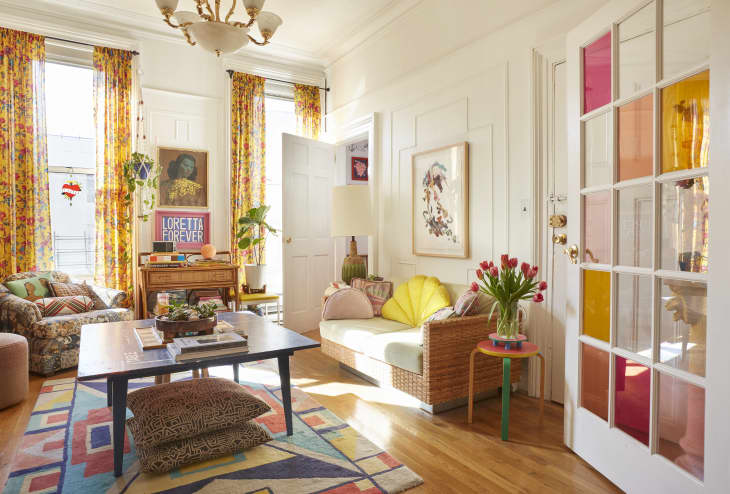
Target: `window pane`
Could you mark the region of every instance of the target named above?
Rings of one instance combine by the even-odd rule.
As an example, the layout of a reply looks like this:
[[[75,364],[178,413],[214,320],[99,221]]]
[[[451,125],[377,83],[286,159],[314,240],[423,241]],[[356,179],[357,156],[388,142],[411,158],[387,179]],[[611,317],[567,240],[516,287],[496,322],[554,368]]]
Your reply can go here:
[[[675,368],[687,371],[700,376],[705,376],[706,335],[707,313],[707,289],[705,284],[701,283],[666,279],[660,280],[661,299],[659,303],[660,361]]]
[[[656,7],[654,1],[619,24],[618,28],[619,44],[619,97],[626,97],[652,85],[656,81],[655,70],[655,60],[656,46],[655,41]]]
[[[584,187],[612,184],[610,151],[611,150],[609,116],[608,112],[590,119],[585,122],[584,186]]]
[[[645,267],[652,267],[653,225],[654,212],[653,207],[653,185],[648,184],[639,186],[623,188],[618,191],[618,264],[626,266]]]
[[[89,174],[49,173],[49,186],[51,221],[52,227],[55,269],[77,277],[92,277],[94,270],[95,235],[95,175]]]
[[[583,274],[583,334],[608,342],[610,331],[610,306],[611,302],[610,285],[610,273],[601,271],[585,270]]]
[[[616,346],[639,354],[647,358],[652,358],[651,327],[652,291],[652,282],[651,277],[626,274],[617,274],[617,281],[616,342]]]
[[[600,38],[584,48],[583,52],[584,62],[584,113],[587,113],[608,103],[611,101],[611,37],[610,32]]]
[[[618,110],[618,180],[621,181],[653,175],[653,149],[654,145],[653,132],[653,95],[649,94],[637,100],[622,106]]]
[[[608,396],[609,374],[609,354],[605,352],[581,342],[582,355],[581,362],[580,406],[590,411],[607,422],[608,414]]]
[[[615,411],[614,422],[616,427],[622,430],[647,446],[649,442],[650,400],[651,372],[649,368],[636,362],[619,356],[615,356]]]
[[[708,268],[709,220],[709,177],[700,177],[661,185],[661,193],[662,202],[661,219],[661,265],[663,269],[696,272],[706,272]]]
[[[663,43],[663,60],[664,78],[688,70],[709,60],[711,27],[710,22],[710,0],[664,0],[663,5],[664,28]]]
[[[705,409],[705,390],[673,376],[659,373],[659,390],[657,452],[701,480],[704,480],[704,449]]]
[[[611,264],[610,254],[611,222],[610,193],[609,191],[595,193],[584,195],[584,262]]]
[[[661,93],[662,101],[662,173],[695,168],[706,167],[708,162],[709,148],[710,117],[709,112],[709,71],[705,71],[676,83],[663,89]]]

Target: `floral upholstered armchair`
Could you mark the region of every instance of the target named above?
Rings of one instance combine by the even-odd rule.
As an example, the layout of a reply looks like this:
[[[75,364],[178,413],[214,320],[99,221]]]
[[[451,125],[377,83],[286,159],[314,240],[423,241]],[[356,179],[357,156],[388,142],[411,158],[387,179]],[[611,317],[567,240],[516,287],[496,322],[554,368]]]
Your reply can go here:
[[[89,312],[44,317],[39,307],[34,301],[21,298],[11,293],[6,284],[13,281],[33,278],[40,274],[33,272],[11,274],[0,285],[0,332],[8,332],[23,335],[28,340],[30,359],[30,371],[46,376],[54,374],[60,370],[76,366],[78,362],[80,334],[81,326],[87,324],[131,320],[133,315],[132,310],[120,307],[126,301],[126,294],[122,291],[105,288],[89,284],[89,293],[93,306]],[[50,281],[54,283],[71,283],[70,277],[66,274],[58,271],[50,271]]]

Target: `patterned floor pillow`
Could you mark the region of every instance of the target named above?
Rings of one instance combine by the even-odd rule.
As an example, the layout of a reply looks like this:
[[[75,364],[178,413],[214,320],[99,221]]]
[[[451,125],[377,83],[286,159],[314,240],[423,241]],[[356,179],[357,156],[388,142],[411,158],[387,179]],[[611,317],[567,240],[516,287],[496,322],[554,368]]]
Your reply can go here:
[[[43,317],[51,317],[55,316],[76,314],[88,312],[94,309],[94,303],[92,299],[86,296],[72,296],[48,297],[33,301],[40,310]]]

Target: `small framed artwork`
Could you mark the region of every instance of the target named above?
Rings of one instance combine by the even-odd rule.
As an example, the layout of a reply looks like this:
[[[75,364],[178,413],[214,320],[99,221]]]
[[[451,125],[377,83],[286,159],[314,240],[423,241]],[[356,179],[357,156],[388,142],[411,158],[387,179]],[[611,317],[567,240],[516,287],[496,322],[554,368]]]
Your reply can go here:
[[[468,142],[462,142],[457,144],[412,154],[412,238],[414,255],[440,257],[465,258],[469,257],[469,191]]]
[[[359,181],[368,182],[368,157],[351,157],[351,181]]]
[[[175,242],[178,250],[198,250],[205,244],[210,243],[210,212],[171,211],[155,210],[155,241]]]
[[[159,207],[204,208],[208,207],[208,151],[182,149],[166,147],[158,147],[158,162],[161,170],[159,183],[158,198]]]

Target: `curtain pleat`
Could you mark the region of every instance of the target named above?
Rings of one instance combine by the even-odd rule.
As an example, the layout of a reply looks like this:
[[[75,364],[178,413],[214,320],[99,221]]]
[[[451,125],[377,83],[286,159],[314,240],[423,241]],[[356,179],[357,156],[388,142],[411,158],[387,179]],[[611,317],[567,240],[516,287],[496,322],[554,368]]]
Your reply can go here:
[[[320,91],[318,87],[314,86],[294,84],[294,94],[295,112],[297,124],[297,133],[302,136],[313,139],[318,139],[320,130],[321,116]]]
[[[241,268],[246,264],[254,263],[251,249],[241,251],[238,247],[236,236],[239,218],[245,215],[251,207],[258,206],[265,203],[265,143],[264,78],[244,73],[234,73],[232,79],[231,108],[231,234],[231,250],[233,262]]]
[[[96,227],[95,278],[98,283],[110,288],[126,291],[130,296],[133,292],[132,259],[131,202],[124,199],[128,189],[122,173],[123,163],[130,158],[132,150],[132,52],[108,48],[95,47],[93,55],[94,73],[94,110],[96,130],[96,181]]]
[[[45,107],[45,38],[39,35],[0,28],[0,193],[0,280],[15,272],[49,270],[53,268],[51,223],[50,218]]]

